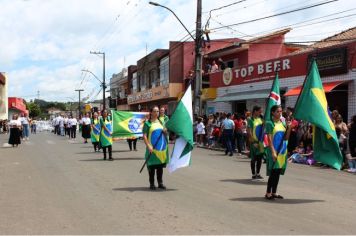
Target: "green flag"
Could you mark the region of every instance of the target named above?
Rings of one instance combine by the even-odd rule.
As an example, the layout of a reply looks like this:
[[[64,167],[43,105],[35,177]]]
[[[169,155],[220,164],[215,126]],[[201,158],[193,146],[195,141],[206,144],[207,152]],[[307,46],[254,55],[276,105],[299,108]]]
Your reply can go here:
[[[275,80],[274,80],[272,85],[270,94],[268,98],[267,104],[264,117],[265,121],[265,122],[270,121],[271,121],[271,113],[270,113],[272,106],[281,104],[280,91],[279,84],[279,80],[278,73],[276,73]]]
[[[341,169],[343,157],[340,151],[339,144],[334,125],[329,115],[328,105],[316,62],[313,59],[311,68],[306,79],[302,90],[297,101],[294,114],[295,118],[308,122],[314,125],[313,134],[313,142],[314,156],[315,160],[333,167],[339,170]]]
[[[168,167],[169,172],[172,172],[179,168],[189,166],[191,159],[191,152],[193,148],[193,127],[192,104],[192,99],[191,86],[189,86],[182,98],[177,105],[176,109],[172,115],[170,119],[166,124],[167,129],[175,133],[178,137],[175,142],[174,146]]]

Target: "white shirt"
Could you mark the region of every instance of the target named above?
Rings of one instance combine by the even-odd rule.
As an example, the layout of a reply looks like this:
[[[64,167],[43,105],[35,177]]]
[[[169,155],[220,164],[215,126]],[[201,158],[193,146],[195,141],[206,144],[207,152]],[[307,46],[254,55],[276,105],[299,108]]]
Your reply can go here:
[[[17,120],[9,120],[11,121],[7,124],[11,127],[14,126],[20,127],[21,126],[21,122],[18,118]]]
[[[29,124],[28,118],[26,117],[21,117],[19,118],[22,125]]]
[[[82,120],[81,119],[83,125],[90,125],[91,123],[91,119],[88,117],[83,117]]]
[[[205,127],[203,123],[204,122],[200,122],[197,126],[197,134],[205,134]]]
[[[68,120],[68,124],[71,126],[76,126],[77,124],[77,119],[76,118],[72,118]]]

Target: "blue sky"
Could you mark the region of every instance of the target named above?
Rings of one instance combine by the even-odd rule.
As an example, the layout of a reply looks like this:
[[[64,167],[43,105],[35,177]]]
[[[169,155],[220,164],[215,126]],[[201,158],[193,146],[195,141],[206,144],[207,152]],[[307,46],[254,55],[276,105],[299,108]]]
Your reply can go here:
[[[0,28],[0,71],[6,72],[9,80],[9,96],[23,97],[27,100],[36,98],[37,91],[40,91],[40,98],[50,101],[66,101],[77,100],[75,89],[84,89],[83,96],[90,99],[101,98],[99,82],[88,73],[82,73],[82,69],[90,70],[102,79],[102,59],[98,56],[88,53],[92,51],[104,51],[106,55],[106,78],[108,82],[113,73],[117,73],[146,55],[146,44],[148,53],[157,48],[168,48],[168,42],[181,40],[186,34],[184,29],[170,12],[162,8],[151,6],[144,0],[0,0],[1,13]],[[219,30],[212,30],[210,37],[214,39],[232,37],[248,38],[273,31],[280,27],[343,11],[348,11],[336,15],[319,19],[308,23],[324,21],[332,18],[353,15],[348,17],[307,26],[299,25],[287,34],[286,41],[293,42],[301,42],[319,40],[356,26],[356,17],[355,0],[340,0],[322,6],[270,19]],[[212,18],[210,24],[211,29],[218,27],[222,24],[227,25],[236,23],[326,1],[320,0],[246,0],[226,8],[212,12]],[[189,30],[193,30],[195,26],[196,14],[196,1],[188,0],[157,0],[157,2],[174,10]],[[238,1],[231,0],[203,0],[203,23],[205,23],[210,10]]]

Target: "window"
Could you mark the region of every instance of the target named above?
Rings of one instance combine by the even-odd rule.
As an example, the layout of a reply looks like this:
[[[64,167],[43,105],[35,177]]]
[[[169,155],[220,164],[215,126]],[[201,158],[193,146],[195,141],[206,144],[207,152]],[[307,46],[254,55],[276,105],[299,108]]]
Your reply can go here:
[[[165,57],[166,58],[161,59],[160,64],[160,75],[159,82],[160,80],[160,85],[165,85],[169,84],[169,56]]]
[[[134,74],[133,72],[132,81],[132,93],[136,93],[138,90],[138,85],[137,76],[137,72],[135,72]]]

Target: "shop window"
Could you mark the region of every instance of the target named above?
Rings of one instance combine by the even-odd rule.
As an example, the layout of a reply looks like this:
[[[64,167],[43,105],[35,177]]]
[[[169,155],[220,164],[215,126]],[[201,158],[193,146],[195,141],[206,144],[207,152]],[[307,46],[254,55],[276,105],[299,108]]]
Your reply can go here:
[[[234,61],[229,61],[226,63],[228,68],[233,68],[234,66]]]
[[[136,93],[138,89],[138,85],[137,74],[136,71],[134,74],[133,72],[132,83],[132,93]]]
[[[168,56],[164,58],[160,61],[160,68],[159,66],[160,71],[159,78],[160,85],[164,85],[169,84],[169,58]]]

